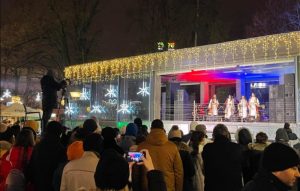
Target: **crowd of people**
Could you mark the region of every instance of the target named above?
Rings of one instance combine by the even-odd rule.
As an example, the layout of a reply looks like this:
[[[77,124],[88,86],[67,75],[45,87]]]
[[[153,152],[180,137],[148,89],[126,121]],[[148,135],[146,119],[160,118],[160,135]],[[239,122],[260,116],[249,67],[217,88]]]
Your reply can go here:
[[[22,127],[16,124],[10,127],[2,122],[0,128],[0,149],[1,153],[0,166],[0,190],[15,191],[129,191],[278,191],[285,191],[298,188],[296,184],[300,175],[298,170],[300,145],[297,135],[293,133],[287,122],[284,127],[277,130],[274,142],[269,141],[267,134],[260,132],[253,138],[248,128],[240,128],[235,134],[235,140],[231,140],[230,132],[224,124],[218,124],[214,127],[211,140],[207,135],[206,126],[193,121],[190,125],[190,132],[185,136],[177,125],[173,125],[170,131],[166,133],[163,122],[159,119],[153,120],[149,129],[145,126],[140,118],[136,118],[133,122],[120,129],[111,127],[100,128],[96,118],[84,120],[84,124],[69,131],[58,122],[54,121],[49,122],[42,137],[37,136],[36,130],[28,124]],[[143,154],[140,161],[128,161],[126,156],[128,152],[139,152]]]

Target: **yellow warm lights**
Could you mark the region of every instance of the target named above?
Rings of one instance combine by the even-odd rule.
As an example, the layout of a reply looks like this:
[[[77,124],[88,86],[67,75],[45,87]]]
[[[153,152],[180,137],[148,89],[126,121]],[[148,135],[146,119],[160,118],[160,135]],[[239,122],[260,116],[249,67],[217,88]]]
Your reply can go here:
[[[254,63],[260,61],[265,61],[270,60],[275,61],[282,58],[290,58],[296,55],[300,55],[300,32],[296,32],[286,33],[234,41],[197,47],[168,51],[137,56],[103,61],[100,61],[67,67],[65,70],[65,77],[73,80],[77,82],[104,81],[114,80],[117,76],[125,77],[140,78],[152,71],[161,72],[168,72],[198,68],[202,69],[226,66],[237,64]]]

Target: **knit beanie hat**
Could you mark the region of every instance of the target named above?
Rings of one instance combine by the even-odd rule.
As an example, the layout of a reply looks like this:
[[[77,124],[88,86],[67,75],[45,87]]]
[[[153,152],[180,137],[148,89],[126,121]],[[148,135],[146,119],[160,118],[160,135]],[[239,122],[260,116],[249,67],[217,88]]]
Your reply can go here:
[[[101,148],[102,144],[101,146],[103,140],[100,134],[96,133],[93,133],[89,135],[84,139],[83,143],[83,147],[84,151],[92,151],[96,152],[100,154],[101,152]]]
[[[151,124],[151,129],[156,129],[156,128],[160,129],[164,129],[164,125],[162,121],[159,119],[154,119]]]
[[[96,171],[94,176],[96,185],[99,188],[103,190],[118,190],[122,189],[128,184],[129,172],[129,166],[126,160],[118,153],[114,150],[112,149],[108,149],[103,152],[96,168]]]
[[[101,135],[103,136],[104,140],[113,140],[115,139],[117,134],[116,135],[116,131],[111,127],[106,127],[102,130]]]
[[[125,135],[131,136],[135,136],[136,138],[137,134],[138,128],[136,124],[134,123],[129,123],[126,128],[126,129]]]
[[[278,130],[277,128],[276,135],[275,139],[277,143],[278,142],[280,141],[283,142],[288,142],[289,140],[289,138],[285,129],[283,128],[279,128]]]
[[[203,124],[198,124],[197,126],[196,124],[195,131],[200,131],[206,134],[207,133],[206,128],[207,127]]]
[[[195,131],[195,129],[198,124],[196,121],[192,121],[190,124],[190,131]]]
[[[299,158],[295,150],[292,148],[281,143],[273,143],[267,147],[264,151],[262,158],[262,167],[271,172],[281,171],[299,165]]]
[[[182,138],[182,135],[180,130],[171,130],[168,135],[168,139],[177,138]]]
[[[135,118],[134,121],[135,124],[140,127],[142,126],[142,122],[141,118]]]
[[[86,119],[83,124],[83,129],[85,129],[88,133],[89,134],[94,132],[98,127],[98,126],[95,120],[93,119]]]
[[[69,161],[76,159],[81,158],[84,152],[83,147],[83,142],[81,141],[76,141],[74,142],[68,146],[67,151],[67,157]]]

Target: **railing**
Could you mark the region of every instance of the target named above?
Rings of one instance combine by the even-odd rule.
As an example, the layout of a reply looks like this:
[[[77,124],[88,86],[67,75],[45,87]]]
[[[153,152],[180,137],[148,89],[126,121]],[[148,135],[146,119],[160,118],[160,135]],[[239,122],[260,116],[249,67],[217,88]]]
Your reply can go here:
[[[225,112],[226,106],[224,103],[220,103],[218,107],[218,115],[213,115],[209,112],[208,103],[201,104],[197,103],[189,104],[180,104],[176,103],[171,105],[165,104],[161,105],[161,118],[164,120],[170,120],[193,121],[217,121],[224,122],[222,121],[235,122],[272,122],[283,123],[287,121],[292,123],[296,121],[295,112],[295,106],[282,103],[278,103],[274,106],[272,102],[270,107],[268,102],[262,103],[257,107],[258,111],[256,117],[250,116],[248,107],[247,110],[247,115],[245,118],[241,117],[240,112],[239,105],[234,103],[234,109],[232,110],[232,114],[229,118],[225,118]]]

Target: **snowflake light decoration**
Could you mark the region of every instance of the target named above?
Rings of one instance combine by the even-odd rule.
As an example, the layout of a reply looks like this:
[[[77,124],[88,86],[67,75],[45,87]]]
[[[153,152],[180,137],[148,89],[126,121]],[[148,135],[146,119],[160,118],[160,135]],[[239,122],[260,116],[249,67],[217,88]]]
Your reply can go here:
[[[87,90],[87,88],[82,88],[82,92],[80,94],[80,100],[90,100],[90,91]]]
[[[65,114],[70,115],[75,114],[77,108],[74,104],[70,103],[69,102],[68,106],[66,106]]]
[[[11,93],[7,88],[4,93],[3,91],[3,95],[2,98],[10,98],[11,97]]]
[[[41,96],[39,92],[38,92],[36,96],[35,102],[36,101],[37,102],[41,101]]]
[[[147,85],[147,82],[143,82],[143,84],[142,88],[138,88],[141,90],[138,92],[137,91],[137,95],[141,94],[143,97],[149,95],[150,95],[149,88]]]
[[[130,114],[132,112],[132,108],[131,104],[127,104],[127,101],[122,101],[124,102],[120,105],[120,109],[116,112],[120,113],[125,114]]]
[[[91,109],[90,113],[100,113],[98,114],[102,113],[105,113],[105,111],[104,107],[96,103],[97,104],[92,105],[92,111]]]
[[[111,84],[109,89],[105,89],[107,90],[107,94],[106,92],[105,97],[114,98],[118,97],[117,96],[117,91]]]

